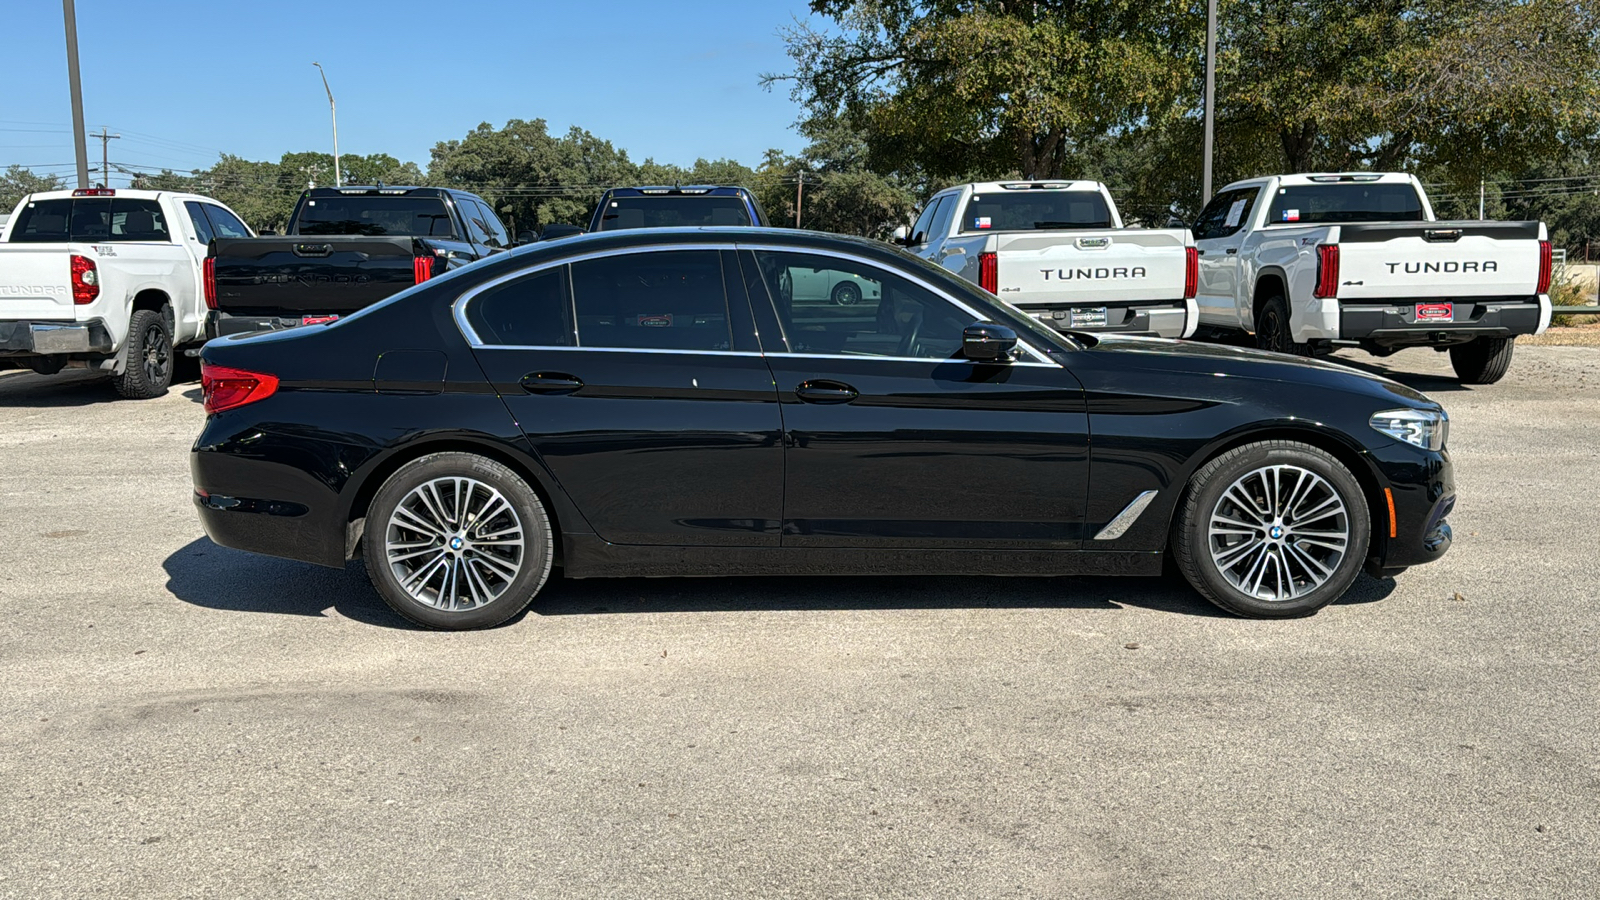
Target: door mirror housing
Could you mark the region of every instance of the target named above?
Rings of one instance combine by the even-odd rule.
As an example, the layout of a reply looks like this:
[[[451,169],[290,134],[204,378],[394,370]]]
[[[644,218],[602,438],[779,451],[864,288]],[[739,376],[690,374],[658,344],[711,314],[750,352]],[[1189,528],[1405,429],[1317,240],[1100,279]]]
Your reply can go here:
[[[908,244],[909,234],[909,227],[902,225],[894,229],[891,236],[892,242],[903,246]]]
[[[1167,221],[1166,228],[1173,229],[1185,229],[1192,230],[1191,226],[1179,217],[1170,215]]]
[[[529,230],[523,230],[518,233],[516,237],[516,245],[520,246],[537,242],[540,238],[536,232]]]
[[[1018,341],[1017,333],[1010,327],[990,322],[979,322],[965,327],[963,334],[963,352],[965,357],[972,360],[996,362],[1009,362]]]
[[[540,241],[549,241],[565,237],[583,234],[585,230],[575,225],[560,223],[552,223],[544,227],[539,236]]]

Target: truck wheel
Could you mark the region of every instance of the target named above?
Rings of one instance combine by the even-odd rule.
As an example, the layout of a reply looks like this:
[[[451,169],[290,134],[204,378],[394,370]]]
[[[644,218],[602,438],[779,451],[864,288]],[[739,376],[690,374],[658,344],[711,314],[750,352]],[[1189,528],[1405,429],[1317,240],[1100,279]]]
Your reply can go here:
[[[149,399],[163,395],[173,379],[174,351],[172,333],[160,311],[136,310],[130,317],[127,339],[128,343],[124,373],[113,378],[114,387],[122,397],[130,399]]]
[[[861,289],[851,282],[841,282],[832,290],[831,299],[834,304],[840,306],[851,306],[857,304],[861,298]]]
[[[501,624],[526,608],[548,579],[553,563],[553,530],[539,496],[520,476],[498,462],[469,453],[443,452],[423,456],[401,467],[379,488],[367,512],[362,554],[371,581],[386,603],[404,618],[424,626],[450,630],[486,628]]]
[[[1274,352],[1293,355],[1311,356],[1310,344],[1295,343],[1292,338],[1289,311],[1284,299],[1279,296],[1269,298],[1263,306],[1256,322],[1256,339],[1258,348]]]
[[[1238,615],[1257,618],[1289,618],[1309,615],[1343,595],[1364,566],[1370,539],[1370,516],[1366,498],[1352,473],[1335,458],[1314,446],[1275,439],[1230,450],[1208,463],[1192,478],[1175,521],[1171,542],[1172,555],[1188,582],[1212,603]]]
[[[1493,384],[1502,379],[1507,372],[1512,361],[1515,338],[1478,338],[1470,342],[1451,347],[1449,352],[1453,369],[1463,384]]]

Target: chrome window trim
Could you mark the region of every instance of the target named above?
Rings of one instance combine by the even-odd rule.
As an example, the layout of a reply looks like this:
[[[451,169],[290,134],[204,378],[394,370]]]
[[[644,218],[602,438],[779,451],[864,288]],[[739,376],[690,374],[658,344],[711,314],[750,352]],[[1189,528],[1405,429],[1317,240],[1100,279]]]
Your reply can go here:
[[[782,244],[731,242],[694,242],[649,245],[598,250],[534,264],[483,283],[462,294],[452,305],[452,315],[464,338],[474,349],[499,349],[578,350],[770,356],[803,358],[874,359],[926,362],[974,361],[967,360],[837,354],[756,353],[747,351],[683,350],[654,350],[646,348],[618,348],[569,346],[489,344],[483,341],[466,317],[466,306],[481,293],[509,282],[554,268],[605,257],[638,253],[692,250],[721,251],[759,250],[836,258],[862,264],[907,280],[951,303],[977,321],[989,321],[981,313],[937,286],[915,274],[896,271],[867,258],[829,249],[805,248]],[[1019,335],[1018,344],[1033,357],[1033,362],[1015,362],[1011,364],[1063,368],[1060,364]],[[574,338],[579,338],[574,324]]]

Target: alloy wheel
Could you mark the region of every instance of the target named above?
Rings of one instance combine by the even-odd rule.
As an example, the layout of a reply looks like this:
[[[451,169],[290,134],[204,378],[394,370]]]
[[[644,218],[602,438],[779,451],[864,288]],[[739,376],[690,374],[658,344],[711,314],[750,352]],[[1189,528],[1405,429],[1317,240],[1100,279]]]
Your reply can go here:
[[[1288,602],[1316,590],[1333,578],[1350,545],[1350,519],[1344,499],[1325,478],[1307,469],[1289,464],[1257,468],[1236,479],[1222,494],[1210,516],[1208,527],[1208,548],[1215,567],[1231,585],[1245,595],[1267,602]]]
[[[147,381],[153,385],[164,385],[169,377],[172,363],[170,346],[164,329],[159,325],[151,325],[145,330],[141,344],[142,363]]]
[[[395,508],[387,523],[384,543],[386,560],[400,588],[421,604],[444,611],[465,611],[482,607],[503,595],[522,570],[525,556],[524,526],[512,505],[500,491],[476,479],[458,476],[432,479],[411,490]]]

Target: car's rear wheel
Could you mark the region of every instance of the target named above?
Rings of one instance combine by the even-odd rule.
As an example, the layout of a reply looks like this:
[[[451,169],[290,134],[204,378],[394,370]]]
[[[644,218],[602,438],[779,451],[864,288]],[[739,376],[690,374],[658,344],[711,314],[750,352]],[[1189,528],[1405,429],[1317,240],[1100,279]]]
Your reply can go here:
[[[1451,347],[1449,353],[1452,366],[1461,382],[1467,384],[1493,384],[1502,379],[1509,369],[1514,351],[1514,338],[1478,338],[1467,343]]]
[[[859,286],[850,282],[841,282],[834,287],[831,293],[832,302],[839,306],[853,306],[861,300],[862,294]]]
[[[491,627],[503,623],[527,607],[549,577],[553,558],[553,534],[543,502],[524,480],[499,462],[469,453],[449,452],[426,455],[401,467],[378,490],[368,511],[362,550],[369,576],[382,598],[401,616],[428,627],[456,630]]]
[[[1280,295],[1268,299],[1263,305],[1256,322],[1256,339],[1258,348],[1279,353],[1303,356],[1310,356],[1312,351],[1308,344],[1294,342],[1291,328],[1289,311],[1286,301]]]
[[[1340,461],[1316,447],[1292,441],[1263,441],[1229,451],[1203,466],[1191,481],[1173,529],[1172,552],[1181,572],[1195,589],[1218,606],[1242,616],[1263,618],[1286,618],[1310,615],[1343,595],[1362,569],[1370,540],[1369,506],[1357,480]]]
[[[121,396],[131,399],[148,399],[164,395],[173,380],[174,354],[173,337],[164,314],[160,311],[135,310],[130,317],[127,339],[128,343],[124,371],[113,379],[114,387]]]

